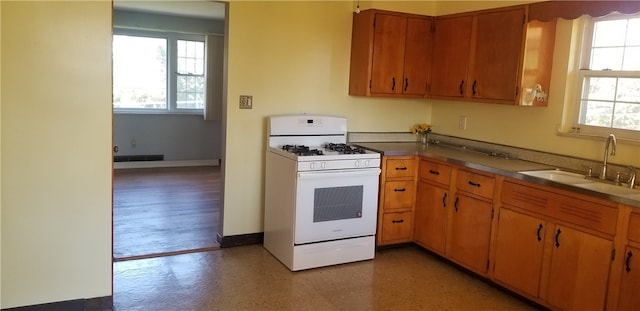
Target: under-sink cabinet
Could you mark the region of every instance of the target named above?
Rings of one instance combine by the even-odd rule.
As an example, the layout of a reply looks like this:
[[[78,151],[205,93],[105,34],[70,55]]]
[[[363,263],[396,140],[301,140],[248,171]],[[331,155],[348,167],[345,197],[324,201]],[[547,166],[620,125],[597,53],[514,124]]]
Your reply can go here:
[[[617,204],[607,201],[567,193],[551,188],[511,179],[506,179],[503,184],[501,193],[501,208],[499,214],[494,248],[493,281],[522,294],[534,301],[558,310],[603,310],[605,306],[609,273],[614,254],[613,242],[618,214]]]
[[[432,17],[371,9],[353,14],[353,20],[350,73],[349,95],[370,96],[422,97],[426,94],[431,61],[431,39]]]
[[[378,224],[377,245],[385,245],[409,242],[413,241],[413,215],[416,196],[417,164],[417,156],[383,156],[382,160],[381,169],[379,199]]]
[[[622,264],[618,267],[621,274],[621,278],[616,310],[640,310],[640,285],[640,212],[632,212],[628,224],[627,242],[624,251],[621,255],[623,256]]]

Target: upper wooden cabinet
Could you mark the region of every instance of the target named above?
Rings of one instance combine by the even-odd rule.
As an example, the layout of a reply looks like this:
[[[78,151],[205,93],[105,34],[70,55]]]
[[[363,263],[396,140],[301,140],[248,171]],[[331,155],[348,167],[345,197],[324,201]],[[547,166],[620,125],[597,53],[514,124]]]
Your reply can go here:
[[[463,98],[465,94],[469,64],[469,57],[471,42],[472,16],[457,16],[453,17],[447,17],[437,18],[435,22],[434,43],[432,57],[432,75],[430,91],[431,96],[435,98]]]
[[[430,69],[431,34],[432,22],[432,17],[375,10],[366,10],[359,13],[354,13],[353,20],[350,73],[349,95],[376,96],[425,97]]]
[[[525,24],[525,13],[523,7],[512,10],[482,13],[475,16],[475,47],[471,50],[470,71],[469,80],[467,86],[467,94],[476,99],[501,100],[512,102],[516,99],[518,91],[518,64],[521,58],[522,42]]]
[[[526,22],[526,6],[489,10],[439,17],[435,19],[430,97],[438,99],[448,99],[476,101],[507,104],[523,104],[522,97],[526,89],[534,89],[538,83],[546,93],[549,87],[555,37],[555,23]],[[532,105],[546,106],[546,101],[533,100]]]

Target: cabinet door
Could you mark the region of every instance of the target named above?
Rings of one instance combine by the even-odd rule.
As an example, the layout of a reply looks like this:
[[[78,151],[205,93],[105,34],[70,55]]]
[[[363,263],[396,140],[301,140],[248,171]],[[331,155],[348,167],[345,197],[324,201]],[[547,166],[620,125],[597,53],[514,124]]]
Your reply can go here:
[[[391,94],[400,93],[402,85],[405,39],[406,35],[407,17],[383,14],[376,14],[375,19],[373,51],[371,82],[371,93]]]
[[[458,262],[480,273],[485,273],[488,269],[488,260],[490,240],[491,224],[491,213],[492,207],[491,203],[486,202],[462,195],[457,194],[454,202],[450,225],[448,229],[447,250],[449,256]]]
[[[409,95],[424,95],[426,92],[429,74],[430,60],[431,34],[431,27],[432,23],[431,19],[413,18],[407,18],[407,24],[404,62],[404,79],[402,82],[402,93]]]
[[[475,53],[472,59],[471,76],[469,80],[471,94],[472,98],[485,99],[504,100],[513,102],[515,100],[519,66],[522,50],[525,15],[523,7],[514,10],[482,13],[477,16],[476,40]]]
[[[418,182],[418,193],[414,215],[414,241],[424,247],[443,254],[445,249],[446,233],[449,204],[448,190],[423,182]]]
[[[495,251],[494,276],[495,279],[533,297],[537,297],[539,288],[546,222],[537,218],[502,208],[499,215]]]
[[[640,310],[640,286],[640,249],[632,247],[627,247],[624,254],[624,261],[623,274],[621,284],[617,310]]]
[[[552,254],[547,291],[544,299],[553,306],[563,310],[604,310],[605,300],[612,248],[612,242],[598,237],[562,226],[556,225],[554,229]]]
[[[470,15],[461,17],[436,19],[433,43],[430,96],[435,97],[464,97],[464,94],[468,68],[471,39],[472,19]]]

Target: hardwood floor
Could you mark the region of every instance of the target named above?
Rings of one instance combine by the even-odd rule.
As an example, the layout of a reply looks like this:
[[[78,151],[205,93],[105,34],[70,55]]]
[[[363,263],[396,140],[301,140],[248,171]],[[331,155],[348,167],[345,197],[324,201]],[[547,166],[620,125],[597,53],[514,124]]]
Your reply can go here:
[[[221,197],[220,167],[201,167],[155,168],[145,169],[123,169],[114,171],[114,203],[113,214],[114,245],[113,256],[116,261],[215,249],[219,247],[216,238],[219,226],[220,197]]]

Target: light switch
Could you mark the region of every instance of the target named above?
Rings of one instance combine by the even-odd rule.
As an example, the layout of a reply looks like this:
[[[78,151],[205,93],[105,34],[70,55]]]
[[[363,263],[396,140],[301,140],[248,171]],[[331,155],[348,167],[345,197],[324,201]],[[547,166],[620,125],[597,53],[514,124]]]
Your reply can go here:
[[[252,109],[252,96],[248,95],[240,95],[239,106],[240,109]]]

